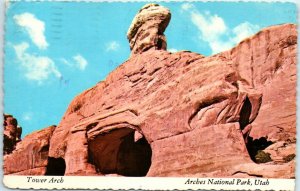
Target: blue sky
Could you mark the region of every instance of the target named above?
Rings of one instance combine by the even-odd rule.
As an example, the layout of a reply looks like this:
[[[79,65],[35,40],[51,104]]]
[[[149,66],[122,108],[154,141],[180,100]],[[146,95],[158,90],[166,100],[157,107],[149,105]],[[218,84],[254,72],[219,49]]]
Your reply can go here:
[[[22,136],[42,128],[59,123],[71,100],[78,94],[102,80],[116,67],[128,59],[130,52],[126,34],[130,24],[135,15],[146,2],[116,3],[54,2],[10,2],[6,11],[4,77],[4,111],[15,116],[23,130]],[[173,52],[181,50],[191,50],[208,56],[231,48],[241,40],[267,26],[286,23],[297,23],[296,12],[296,5],[289,3],[257,3],[253,2],[245,3],[211,2],[204,3],[198,2],[189,3],[179,2],[161,2],[160,4],[169,8],[172,14],[172,19],[165,33],[167,37],[168,49]]]

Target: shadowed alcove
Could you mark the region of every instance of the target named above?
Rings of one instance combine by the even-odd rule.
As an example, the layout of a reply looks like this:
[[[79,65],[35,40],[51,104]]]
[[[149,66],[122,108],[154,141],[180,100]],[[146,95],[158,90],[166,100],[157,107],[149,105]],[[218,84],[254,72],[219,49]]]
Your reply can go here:
[[[273,142],[267,140],[267,138],[263,137],[262,137],[258,139],[253,139],[249,134],[249,132],[248,132],[246,137],[244,134],[245,144],[246,142],[246,147],[248,151],[249,155],[253,162],[257,163],[261,163],[263,160],[259,160],[260,156],[265,157],[263,158],[269,157],[268,155],[263,152],[262,151],[273,143]],[[243,131],[245,127],[250,124],[250,117],[252,110],[252,105],[248,97],[247,96],[241,109],[239,122],[241,131],[242,129]],[[266,161],[270,160],[268,159],[269,160],[265,160]]]
[[[135,138],[135,130],[130,128],[119,128],[106,133],[98,135],[95,139],[91,140],[88,144],[89,150],[89,163],[94,164],[98,172],[102,174],[116,174],[126,176],[145,176],[150,168],[151,162],[152,151],[150,146],[146,139],[142,136]]]
[[[253,161],[257,163],[261,163],[257,160],[257,154],[269,146],[273,144],[273,142],[272,141],[268,141],[265,137],[262,137],[258,139],[253,139],[250,135],[248,138],[248,141],[246,145],[247,147],[247,149],[252,160]]]
[[[241,130],[242,130],[249,124],[249,120],[252,110],[252,105],[248,97],[246,97],[246,100],[245,100],[243,105],[241,109],[239,122]]]
[[[65,160],[62,158],[58,158],[48,157],[48,161],[46,173],[45,175],[54,176],[64,176],[66,167]]]

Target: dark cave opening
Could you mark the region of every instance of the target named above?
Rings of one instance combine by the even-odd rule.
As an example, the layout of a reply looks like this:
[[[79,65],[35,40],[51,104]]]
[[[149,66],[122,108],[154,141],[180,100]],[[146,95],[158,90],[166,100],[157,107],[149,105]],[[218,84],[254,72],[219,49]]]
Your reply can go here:
[[[253,162],[260,163],[267,162],[271,160],[271,159],[268,153],[263,152],[263,150],[272,144],[274,143],[272,142],[267,140],[267,138],[263,137],[253,140],[253,137],[249,136],[251,130],[251,126],[248,130],[246,127],[250,124],[250,117],[252,110],[252,105],[248,97],[246,97],[246,98],[240,112],[240,118],[239,120],[240,128],[242,131],[244,130],[243,134],[247,150],[248,150],[249,155]]]
[[[48,157],[48,163],[45,176],[64,176],[66,167],[65,160],[62,158],[58,158]]]
[[[245,100],[243,105],[241,109],[239,122],[241,130],[242,130],[249,124],[249,120],[252,110],[252,105],[248,97],[246,97],[246,100]]]
[[[145,138],[141,137],[137,140],[135,140],[135,130],[130,128],[123,128],[117,129],[104,134],[98,135],[94,140],[90,141],[88,145],[89,149],[89,162],[95,165],[97,172],[104,174],[116,174],[124,176],[130,176],[137,177],[146,175],[151,165],[152,150],[149,144]]]
[[[253,161],[257,163],[262,163],[259,159],[259,154],[260,156],[265,152],[261,153],[260,152],[262,151],[273,143],[272,141],[268,141],[265,137],[262,137],[258,139],[253,140],[253,138],[249,136],[247,140],[247,142],[246,146],[250,156],[252,160]],[[269,157],[265,154],[264,153],[265,157]]]

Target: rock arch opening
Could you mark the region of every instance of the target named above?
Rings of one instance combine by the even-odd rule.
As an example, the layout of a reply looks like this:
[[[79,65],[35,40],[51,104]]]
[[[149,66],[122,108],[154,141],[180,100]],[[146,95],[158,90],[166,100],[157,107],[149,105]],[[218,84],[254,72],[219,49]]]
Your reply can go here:
[[[272,142],[267,140],[267,138],[263,137],[254,140],[252,139],[254,138],[249,135],[252,127],[250,123],[250,117],[252,110],[252,105],[248,97],[246,97],[246,98],[240,112],[240,120],[239,118],[240,129],[242,130],[247,150],[252,161],[256,163],[262,163],[270,161],[271,159],[268,153],[263,152],[263,150],[272,144],[274,143]]]
[[[243,105],[241,109],[239,122],[241,130],[242,130],[249,124],[249,120],[252,110],[252,105],[248,97],[246,97],[246,100],[245,100]]]
[[[271,159],[268,154],[269,153],[262,152],[262,151],[273,143],[272,141],[268,141],[267,138],[263,137],[262,137],[258,139],[253,140],[253,138],[249,136],[247,142],[246,147],[247,145],[247,149],[252,160],[253,161],[257,163],[262,163],[270,161]]]
[[[48,162],[46,171],[45,175],[54,176],[64,176],[65,172],[66,166],[65,160],[62,158],[58,158],[48,157]]]
[[[98,135],[95,139],[91,140],[88,144],[89,152],[89,162],[95,165],[97,172],[103,174],[115,174],[125,176],[132,176],[136,177],[141,176],[145,176],[150,168],[151,164],[152,151],[150,146],[145,137],[140,134],[132,128],[122,128],[120,129],[116,129],[106,133]]]

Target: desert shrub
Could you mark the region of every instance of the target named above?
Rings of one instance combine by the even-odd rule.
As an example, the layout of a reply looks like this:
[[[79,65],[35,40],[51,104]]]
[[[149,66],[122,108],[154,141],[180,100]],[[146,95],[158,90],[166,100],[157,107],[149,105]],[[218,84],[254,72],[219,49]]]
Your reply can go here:
[[[288,155],[282,159],[286,162],[289,162],[294,159],[296,155],[294,154],[290,154]]]
[[[261,150],[259,150],[255,156],[255,161],[258,163],[264,163],[272,161],[272,160],[269,153],[267,153]]]

